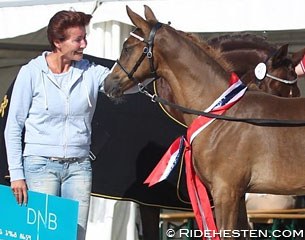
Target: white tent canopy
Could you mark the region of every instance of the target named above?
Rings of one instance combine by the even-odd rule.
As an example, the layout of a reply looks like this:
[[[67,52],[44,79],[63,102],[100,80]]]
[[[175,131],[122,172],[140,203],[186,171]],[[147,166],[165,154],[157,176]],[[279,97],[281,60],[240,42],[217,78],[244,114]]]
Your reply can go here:
[[[64,10],[74,9],[78,11],[82,11],[90,14],[94,11],[96,3],[94,0],[89,2],[68,3],[45,5],[24,6],[16,7],[4,7],[0,8],[0,39],[13,37],[25,34],[36,31],[46,26],[51,18],[57,11]]]
[[[70,0],[63,1],[55,0],[51,1],[31,0],[12,1],[4,0],[0,0],[0,39],[17,36],[23,34],[36,31],[47,25],[49,18],[57,11],[71,8],[92,14],[97,4],[99,6],[93,15],[92,23],[97,24],[103,22],[114,21],[131,24],[126,12],[126,5],[141,15],[143,15],[143,5],[145,4],[151,7],[159,21],[167,23],[169,20],[174,28],[189,32],[217,32],[271,30],[305,29],[305,0],[299,0],[224,0],[149,0],[143,1],[139,0],[133,1],[108,0],[104,1]],[[29,6],[24,5],[36,4]]]
[[[151,7],[159,21],[166,23],[170,20],[173,27],[188,32],[217,32],[271,30],[305,29],[305,13],[304,15],[305,4],[304,0],[236,0],[160,0],[148,1],[111,1],[103,3],[95,12],[93,21],[96,23],[114,20],[125,23],[131,24],[126,12],[126,5],[138,13],[143,16],[143,5],[145,4]]]

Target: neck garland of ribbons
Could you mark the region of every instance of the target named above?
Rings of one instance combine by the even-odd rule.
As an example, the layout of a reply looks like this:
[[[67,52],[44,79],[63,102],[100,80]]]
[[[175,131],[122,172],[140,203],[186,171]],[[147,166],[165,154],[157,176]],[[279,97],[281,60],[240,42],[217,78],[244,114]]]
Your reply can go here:
[[[187,131],[186,137],[184,136],[178,138],[174,141],[155,168],[144,183],[151,186],[167,178],[183,153],[185,153],[185,159],[186,173],[187,187],[198,228],[204,233],[208,230],[210,234],[203,235],[203,239],[208,239],[219,240],[219,234],[212,234],[217,232],[217,228],[214,219],[208,195],[205,187],[196,174],[192,162],[192,157],[191,146],[192,142],[198,134],[212,123],[216,119],[202,116],[198,116],[189,127]],[[220,115],[222,114],[239,100],[244,94],[247,88],[241,81],[236,74],[232,73],[229,88],[217,99],[213,103],[210,107],[204,111]]]

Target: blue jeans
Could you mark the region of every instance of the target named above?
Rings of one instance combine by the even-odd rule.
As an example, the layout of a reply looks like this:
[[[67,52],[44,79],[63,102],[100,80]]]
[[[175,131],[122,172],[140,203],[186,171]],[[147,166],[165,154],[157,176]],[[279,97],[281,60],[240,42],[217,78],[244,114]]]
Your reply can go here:
[[[80,159],[80,161],[70,162],[63,162],[52,160],[46,157],[36,156],[26,156],[24,159],[24,167],[26,182],[29,190],[62,197],[75,200],[79,202],[78,225],[78,240],[85,240],[86,231],[89,209],[92,180],[92,171],[90,159],[89,157]]]

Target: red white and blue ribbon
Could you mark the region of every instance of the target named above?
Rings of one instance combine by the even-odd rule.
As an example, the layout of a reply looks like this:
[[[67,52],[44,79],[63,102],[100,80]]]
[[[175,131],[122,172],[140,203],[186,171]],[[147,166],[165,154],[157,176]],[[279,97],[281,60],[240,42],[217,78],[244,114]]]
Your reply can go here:
[[[173,142],[167,151],[154,169],[144,183],[149,185],[149,187],[153,185],[166,179],[169,175],[178,162],[181,157],[182,156],[185,145],[184,144],[184,137],[179,137]]]
[[[204,185],[196,174],[192,164],[191,147],[192,142],[198,134],[213,122],[216,118],[210,118],[203,116],[198,116],[188,128],[186,137],[183,136],[176,139],[167,151],[158,164],[149,176],[144,183],[148,184],[151,186],[166,179],[177,162],[180,155],[185,151],[185,161],[187,185],[189,195],[198,227],[203,232],[209,231],[216,233],[217,231],[207,191]],[[220,115],[222,114],[239,100],[244,94],[247,88],[241,81],[235,73],[232,73],[229,88],[204,111]],[[203,239],[209,239],[218,240],[220,235],[214,234],[209,236],[203,236]]]

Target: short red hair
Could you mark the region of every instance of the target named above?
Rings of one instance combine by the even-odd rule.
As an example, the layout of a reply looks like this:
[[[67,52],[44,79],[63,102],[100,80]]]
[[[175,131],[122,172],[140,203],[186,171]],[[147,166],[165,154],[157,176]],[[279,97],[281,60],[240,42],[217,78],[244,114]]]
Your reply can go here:
[[[92,17],[92,15],[81,12],[73,11],[68,11],[64,10],[56,13],[50,20],[47,29],[47,34],[48,40],[51,46],[51,49],[55,51],[56,47],[54,44],[55,39],[56,40],[63,41],[67,39],[66,31],[68,28],[81,26],[79,27],[86,27],[89,23]]]

